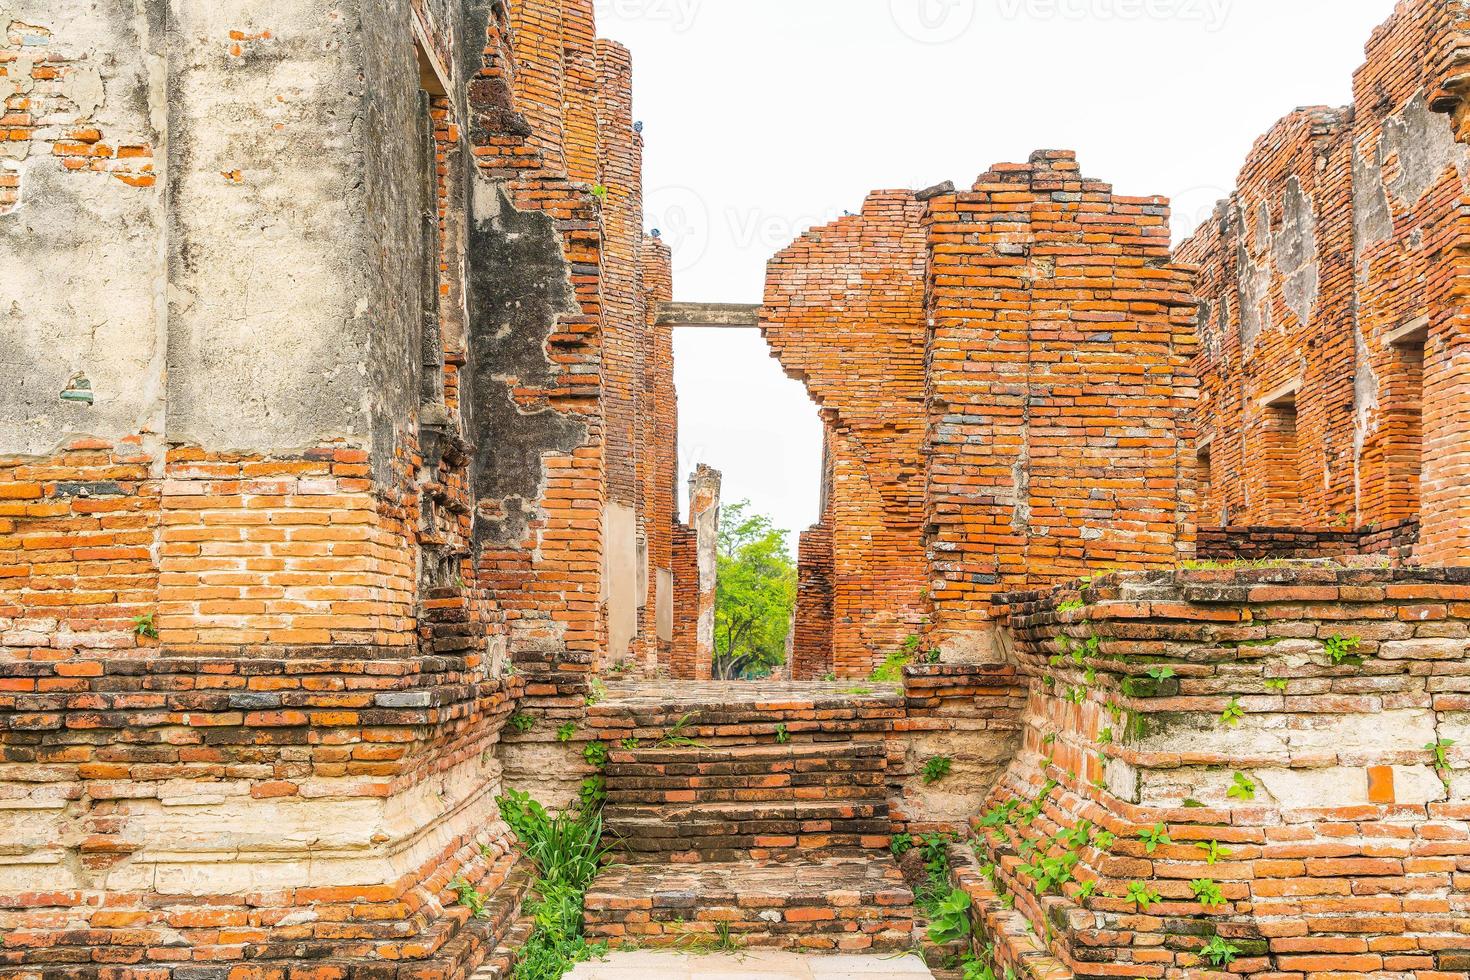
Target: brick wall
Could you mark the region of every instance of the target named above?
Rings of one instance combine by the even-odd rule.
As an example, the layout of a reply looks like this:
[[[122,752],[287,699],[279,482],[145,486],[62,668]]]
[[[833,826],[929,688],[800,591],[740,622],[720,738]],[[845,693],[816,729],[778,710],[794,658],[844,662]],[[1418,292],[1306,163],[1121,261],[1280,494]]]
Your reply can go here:
[[[833,662],[840,674],[864,675],[908,636],[928,629],[947,650],[965,656],[990,655],[990,598],[1006,588],[1065,580],[1100,567],[1164,567],[1191,553],[1194,466],[1186,460],[1194,382],[1188,372],[1194,313],[1187,270],[1169,262],[1168,207],[1162,199],[1117,197],[1108,185],[1083,178],[1071,153],[1038,153],[1029,164],[996,166],[967,191],[878,192],[861,213],[809,233],[770,262],[763,324],[775,354],[823,407],[829,426]]]
[[[654,335],[652,305],[670,294],[668,251],[641,236],[640,139],[633,129],[627,52],[594,38],[591,2],[448,5],[428,0],[313,21],[305,3],[263,26],[226,5],[193,11],[181,41],[233,99],[283,64],[356,71],[369,62],[372,112],[352,153],[324,155],[301,199],[269,180],[316,104],[214,126],[195,71],[178,91],[181,124],[169,136],[188,165],[170,169],[176,237],[200,262],[168,264],[180,315],[159,322],[152,307],[116,304],[127,337],[53,338],[49,360],[87,365],[52,385],[50,362],[6,402],[0,444],[0,828],[10,846],[0,858],[0,973],[54,970],[148,980],[193,968],[264,980],[310,961],[314,977],[451,978],[505,963],[529,877],[497,815],[505,719],[528,704],[544,714],[583,704],[582,678],[596,666],[616,612],[603,565],[610,504],[634,517],[623,559],[672,567],[674,429],[671,343]],[[51,206],[81,233],[128,237],[156,203],[145,140],[125,134],[133,62],[159,53],[91,8],[65,21],[88,28],[57,39],[43,26],[0,23],[0,72],[22,83],[5,120],[29,141],[57,138],[59,148],[0,174],[0,236],[22,233]],[[343,315],[351,345],[286,303],[290,317],[255,305],[220,347],[198,318],[231,298],[250,273],[298,297],[307,285],[326,298],[321,315],[363,304],[372,320]],[[27,329],[43,331],[92,284],[72,277],[35,284],[24,297]],[[541,221],[553,246],[530,278],[485,226],[487,213],[532,238]],[[652,670],[657,628],[652,574],[635,578],[630,649]],[[567,291],[542,336],[522,331],[497,350],[485,345],[515,308],[539,309],[560,283]],[[334,201],[330,238],[312,238],[318,192],[339,178],[371,201]],[[106,77],[91,133],[58,92],[85,93],[93,66]],[[472,920],[449,886],[458,877],[489,895],[486,919]],[[238,172],[202,173],[255,139]],[[515,375],[496,419],[485,386]],[[207,257],[226,238],[241,250],[232,269]],[[252,237],[263,214],[279,234],[266,243]],[[251,234],[228,224],[246,201]],[[253,343],[247,371],[227,369]],[[507,674],[509,651],[530,676]]]
[[[923,518],[924,274],[925,254],[921,204],[910,191],[880,191],[869,196],[861,212],[808,232],[769,262],[762,334],[787,373],[804,384],[827,420],[828,498],[832,569],[831,663],[828,667],[843,676],[862,676],[922,626],[925,577],[920,526]],[[797,633],[809,632],[798,617]]]
[[[928,548],[936,585],[933,597],[938,635],[959,638],[983,625],[990,596],[1020,586],[1059,582],[1099,568],[1171,567],[1193,548],[1193,479],[1183,457],[1192,437],[1193,380],[1188,371],[1195,311],[1188,272],[1169,259],[1169,209],[1164,199],[1117,196],[1109,185],[1083,177],[1072,153],[1047,150],[1025,164],[997,166],[977,180],[972,191],[941,193],[928,200],[930,314]]]
[[[1442,95],[1445,50],[1454,50],[1463,34],[1463,10],[1434,0],[1405,0],[1368,41],[1364,64],[1355,75],[1352,107],[1299,109],[1278,123],[1250,152],[1231,199],[1179,251],[1181,260],[1199,265],[1200,345],[1195,367],[1203,382],[1201,463],[1209,478],[1201,513],[1206,524],[1385,527],[1424,517],[1418,558],[1429,562],[1466,561],[1462,486],[1469,443],[1460,409],[1465,391],[1460,279],[1464,179],[1470,172],[1470,155],[1455,140],[1453,120],[1434,110],[1453,111],[1455,97]]]

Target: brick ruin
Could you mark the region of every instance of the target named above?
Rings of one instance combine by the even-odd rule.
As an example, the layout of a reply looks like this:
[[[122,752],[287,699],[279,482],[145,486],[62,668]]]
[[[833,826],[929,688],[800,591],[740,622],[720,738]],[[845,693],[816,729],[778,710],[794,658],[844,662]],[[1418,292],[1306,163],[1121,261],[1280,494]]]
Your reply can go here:
[[[805,383],[824,412],[827,460],[821,523],[803,536],[801,614],[831,620],[830,634],[814,637],[798,619],[796,662],[806,675],[865,676],[912,633],[963,661],[1003,656],[991,608],[996,596],[1069,580],[1099,568],[1169,568],[1193,554],[1193,401],[1194,301],[1189,270],[1171,261],[1167,201],[1118,196],[1108,184],[1083,177],[1073,154],[1049,150],[1020,165],[996,165],[963,192],[948,184],[922,191],[876,191],[859,213],[810,232],[771,260],[762,328],[781,365]]]
[[[391,0],[376,4],[116,4],[23,0],[0,11],[0,292],[8,386],[0,390],[0,975],[38,980],[493,980],[515,967],[533,874],[494,802],[510,786],[560,807],[599,779],[618,860],[587,893],[586,931],[610,942],[678,946],[721,930],[752,946],[848,951],[910,948],[924,913],[890,848],[897,834],[949,831],[981,949],[1020,980],[1078,977],[1470,978],[1470,355],[1462,278],[1470,169],[1470,13],[1456,0],[1405,0],[1369,41],[1351,107],[1299,109],[1260,140],[1215,218],[1175,250],[1165,198],[1121,196],[1062,150],[992,167],[968,186],[874,192],[859,213],[807,233],[772,259],[762,307],[676,305],[670,252],[641,229],[641,128],[633,119],[629,52],[597,36],[592,0]],[[698,470],[680,522],[672,332],[682,322],[758,326],[786,372],[806,384],[827,432],[819,524],[802,534],[790,680],[748,686],[710,682],[719,473]],[[896,681],[869,676],[891,653],[917,652]],[[481,916],[455,900],[457,878],[486,896]]]

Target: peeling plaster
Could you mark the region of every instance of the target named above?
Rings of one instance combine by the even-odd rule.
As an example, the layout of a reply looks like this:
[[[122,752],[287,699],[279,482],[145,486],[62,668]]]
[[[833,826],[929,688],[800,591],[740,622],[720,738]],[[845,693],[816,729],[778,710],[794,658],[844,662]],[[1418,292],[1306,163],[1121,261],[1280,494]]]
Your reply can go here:
[[[1453,167],[1463,180],[1470,171],[1470,146],[1456,142],[1450,117],[1430,111],[1425,95],[1421,92],[1406,104],[1402,112],[1386,120],[1379,146],[1378,160],[1381,167],[1397,157],[1397,171],[1387,187],[1395,202],[1402,209],[1413,209],[1441,178],[1446,170]]]
[[[1393,221],[1386,188],[1383,182],[1382,171],[1375,154],[1360,150],[1354,153],[1353,184],[1355,236],[1355,254],[1360,279],[1366,278],[1369,268],[1362,260],[1366,252],[1393,238]]]
[[[523,405],[516,398],[517,388],[550,387],[558,373],[546,346],[560,319],[580,313],[561,237],[550,214],[515,209],[501,184],[477,172],[473,179],[468,255],[469,363],[494,367],[474,372],[469,385],[471,441],[477,450],[473,465],[474,487],[479,503],[476,540],[514,546],[523,542],[542,498],[547,477],[544,454],[570,453],[585,442],[589,433],[585,420],[544,405]]]
[[[1273,256],[1277,270],[1284,278],[1282,289],[1285,302],[1295,313],[1301,326],[1310,324],[1319,294],[1320,262],[1316,227],[1317,221],[1313,203],[1296,175],[1288,180],[1282,203],[1282,226],[1273,243]]]
[[[1272,326],[1269,302],[1270,268],[1269,258],[1271,245],[1269,208],[1263,201],[1253,228],[1246,215],[1246,209],[1243,205],[1237,209],[1235,216],[1237,244],[1237,273],[1241,347],[1248,358],[1254,349],[1257,338]],[[1264,257],[1259,261],[1254,258],[1249,242],[1254,239],[1255,251]]]

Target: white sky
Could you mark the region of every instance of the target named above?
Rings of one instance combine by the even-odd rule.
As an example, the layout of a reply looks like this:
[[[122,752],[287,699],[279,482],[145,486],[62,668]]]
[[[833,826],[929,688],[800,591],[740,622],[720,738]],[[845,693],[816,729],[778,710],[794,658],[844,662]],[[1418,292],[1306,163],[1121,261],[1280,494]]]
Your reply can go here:
[[[647,219],[674,248],[676,299],[760,303],[765,261],[807,228],[858,209],[871,188],[922,188],[948,179],[963,187],[995,162],[1023,161],[1037,148],[1075,148],[1085,174],[1111,181],[1125,194],[1165,194],[1175,199],[1175,237],[1184,237],[1227,195],[1250,147],[1275,121],[1298,105],[1345,104],[1370,31],[1392,13],[1393,0],[597,0],[599,33],[628,44],[634,55],[635,117],[644,121]],[[682,468],[705,462],[725,472],[725,500],[749,498],[781,526],[798,532],[816,519],[821,426],[800,385],[785,378],[755,331],[687,331],[676,337]]]

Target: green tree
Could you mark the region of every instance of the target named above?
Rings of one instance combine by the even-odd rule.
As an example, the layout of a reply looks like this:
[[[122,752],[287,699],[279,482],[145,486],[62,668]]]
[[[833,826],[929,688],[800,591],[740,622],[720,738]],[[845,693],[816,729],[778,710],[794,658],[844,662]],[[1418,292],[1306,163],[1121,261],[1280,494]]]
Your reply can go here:
[[[777,528],[769,517],[751,512],[749,500],[722,508],[718,544],[718,570],[714,664],[714,675],[721,679],[749,679],[764,676],[785,661],[786,640],[796,599],[797,569],[787,547],[785,532]]]

